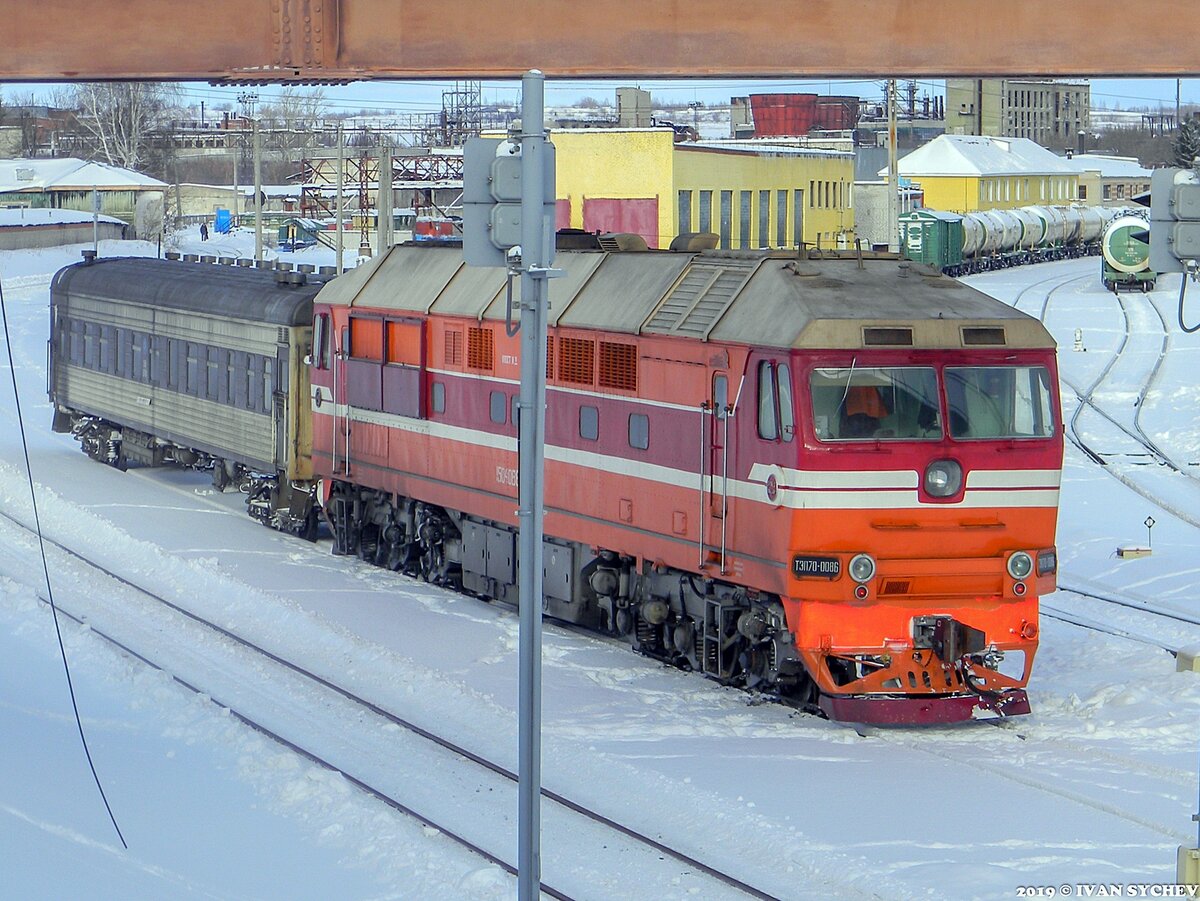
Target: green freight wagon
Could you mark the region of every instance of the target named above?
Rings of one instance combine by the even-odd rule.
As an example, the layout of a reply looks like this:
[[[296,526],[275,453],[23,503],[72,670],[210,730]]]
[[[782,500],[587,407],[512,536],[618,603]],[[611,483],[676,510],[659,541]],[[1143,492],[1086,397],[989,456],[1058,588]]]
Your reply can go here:
[[[917,209],[899,216],[899,220],[902,255],[909,260],[924,263],[951,275],[959,275],[963,260],[964,233],[961,215],[926,209]]]
[[[1124,216],[1110,223],[1103,234],[1102,243],[1102,279],[1104,287],[1115,292],[1121,289],[1139,289],[1146,293],[1154,288],[1158,273],[1149,267],[1149,243],[1148,239],[1149,223],[1140,217]]]

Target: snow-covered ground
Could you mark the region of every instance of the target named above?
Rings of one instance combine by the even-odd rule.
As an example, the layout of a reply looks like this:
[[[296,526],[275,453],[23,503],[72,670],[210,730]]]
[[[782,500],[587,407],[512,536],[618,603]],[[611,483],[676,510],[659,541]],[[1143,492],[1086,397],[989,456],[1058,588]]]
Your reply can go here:
[[[1195,842],[1200,675],[1175,672],[1174,659],[1154,647],[1046,618],[1031,693],[1035,713],[1009,726],[855,731],[753,700],[602,642],[548,627],[545,634],[543,783],[745,879],[779,898],[1011,898],[1025,885],[1172,882],[1176,845]],[[516,806],[464,778],[456,762],[427,756],[407,736],[156,610],[124,588],[50,551],[56,601],[89,621],[87,629],[64,620],[63,632],[93,756],[130,850],[121,850],[80,751],[49,611],[38,603],[41,564],[28,537],[0,521],[0,867],[4,896],[21,898],[486,899],[515,897],[515,882],[499,870],[244,725],[224,708],[232,706],[421,809],[456,824],[509,860],[515,859]],[[199,475],[165,471],[118,472],[87,460],[68,437],[51,434],[45,388],[48,278],[80,248],[0,254],[0,270],[43,525],[48,534],[115,570],[418,723],[516,769],[516,618],[511,612],[383,572],[261,528],[246,517],[240,497],[215,493]],[[1062,582],[1200,613],[1196,589],[1200,532],[1068,448],[1059,537]],[[1059,340],[1061,373],[1076,385],[1091,385],[1124,334],[1120,309],[1100,287],[1094,259],[1009,270],[974,278],[974,285],[1037,313],[1034,282],[1056,286],[1046,319]],[[580,899],[732,898],[670,863],[633,864],[611,877],[596,873],[594,841],[545,813],[543,878]],[[1166,370],[1144,405],[1143,427],[1183,460],[1197,459],[1197,337],[1174,333]],[[8,374],[0,384],[0,510],[24,518],[31,516]],[[1176,645],[1200,642],[1200,629],[1094,606],[1062,591],[1047,604]],[[178,678],[203,687],[210,701],[97,639],[93,631],[119,634]],[[1131,367],[1097,388],[1094,400],[1122,416],[1136,375]],[[1152,557],[1119,561],[1116,545],[1145,541],[1145,516],[1155,517]],[[245,234],[203,243],[186,235],[185,252],[246,251]],[[1156,474],[1167,500],[1188,504],[1184,477]],[[1179,282],[1165,278],[1153,299],[1169,311]],[[149,244],[103,244],[101,254],[155,252]],[[287,257],[327,265],[332,252],[314,248]],[[1073,352],[1074,329],[1082,328],[1086,352]]]

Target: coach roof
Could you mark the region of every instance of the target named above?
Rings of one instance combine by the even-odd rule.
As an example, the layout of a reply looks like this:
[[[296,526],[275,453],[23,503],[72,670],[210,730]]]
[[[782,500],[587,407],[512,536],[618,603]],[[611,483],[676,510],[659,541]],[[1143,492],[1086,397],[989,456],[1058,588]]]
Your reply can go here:
[[[55,302],[90,297],[117,299],[124,303],[185,311],[222,318],[285,326],[301,326],[311,322],[311,303],[319,288],[319,284],[277,285],[275,272],[212,264],[158,260],[153,258],[109,258],[69,266],[59,271],[52,281],[51,294]]]

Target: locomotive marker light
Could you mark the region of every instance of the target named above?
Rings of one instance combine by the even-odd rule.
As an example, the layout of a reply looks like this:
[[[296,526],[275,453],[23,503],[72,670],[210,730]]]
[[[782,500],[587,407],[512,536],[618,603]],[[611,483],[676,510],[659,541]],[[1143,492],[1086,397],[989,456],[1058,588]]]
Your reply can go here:
[[[501,267],[521,274],[520,306],[521,366],[518,443],[518,589],[519,639],[518,896],[521,901],[535,901],[540,895],[540,786],[541,649],[543,594],[543,543],[545,384],[548,294],[547,279],[564,273],[550,268],[554,254],[555,190],[555,156],[544,129],[544,74],[533,69],[522,77],[522,114],[520,131],[507,139],[470,139],[464,149],[464,260],[467,265]],[[520,263],[508,252],[520,247]]]

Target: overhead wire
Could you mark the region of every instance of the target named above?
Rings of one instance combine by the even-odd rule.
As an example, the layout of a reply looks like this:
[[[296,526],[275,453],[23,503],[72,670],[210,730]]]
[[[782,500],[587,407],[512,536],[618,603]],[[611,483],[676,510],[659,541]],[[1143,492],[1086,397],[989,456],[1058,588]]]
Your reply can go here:
[[[58,608],[54,600],[31,465],[26,432],[20,403],[12,345],[2,282],[0,280],[0,320],[2,324],[25,467],[42,565],[47,597],[53,616],[55,631],[77,729],[90,770],[110,820],[124,849],[128,850],[128,845],[118,824],[99,777],[87,740],[80,713],[73,680],[61,628]]]

